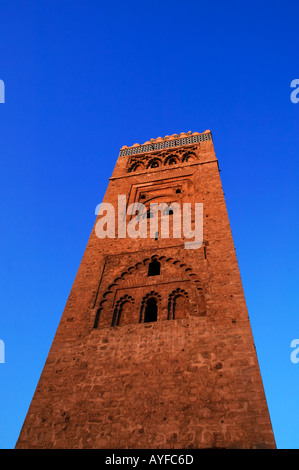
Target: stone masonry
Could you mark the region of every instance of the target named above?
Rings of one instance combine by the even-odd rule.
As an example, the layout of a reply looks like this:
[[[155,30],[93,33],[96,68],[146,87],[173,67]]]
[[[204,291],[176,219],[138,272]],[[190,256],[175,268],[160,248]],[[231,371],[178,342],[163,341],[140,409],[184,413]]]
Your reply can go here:
[[[151,140],[142,145],[137,144],[121,149],[103,201],[117,207],[118,195],[125,195],[127,203],[141,202],[148,208],[151,202],[203,203],[203,243],[199,249],[185,249],[184,237],[163,239],[158,231],[156,238],[118,238],[118,226],[116,222],[116,238],[99,238],[95,232],[98,216],[91,234],[41,376],[15,448],[103,448],[107,449],[244,448],[276,448],[246,305],[211,133],[207,131],[201,134],[190,132]]]

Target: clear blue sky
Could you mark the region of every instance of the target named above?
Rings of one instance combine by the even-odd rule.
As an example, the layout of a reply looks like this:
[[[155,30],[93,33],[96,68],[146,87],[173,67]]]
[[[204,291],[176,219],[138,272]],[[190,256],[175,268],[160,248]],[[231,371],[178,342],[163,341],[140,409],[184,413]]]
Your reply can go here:
[[[298,209],[299,203],[298,164],[299,142],[298,132],[299,104],[290,102],[291,80],[299,78],[298,57],[299,45],[298,32],[299,5],[297,1],[144,1],[0,0],[0,77],[6,84],[6,104],[0,104],[0,158],[1,224],[0,239],[1,267],[0,338],[5,342],[6,362],[0,365],[0,448],[14,448],[95,220],[94,209],[102,199],[121,147],[172,133],[212,130],[217,155],[252,328],[276,441],[279,448],[299,448],[299,365],[290,361],[290,342],[299,336],[299,302]]]

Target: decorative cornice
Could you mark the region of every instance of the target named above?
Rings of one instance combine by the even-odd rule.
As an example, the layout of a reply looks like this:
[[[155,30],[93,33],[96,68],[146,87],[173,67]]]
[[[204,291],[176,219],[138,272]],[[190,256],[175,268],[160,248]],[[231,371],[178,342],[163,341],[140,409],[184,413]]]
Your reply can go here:
[[[124,146],[120,149],[119,157],[131,155],[146,153],[159,150],[164,149],[179,147],[209,140],[212,140],[212,132],[208,130],[201,134],[197,132],[191,133],[191,131],[187,133],[175,134],[171,136],[159,137],[156,139],[152,139],[148,141],[141,145],[137,143],[130,147]]]

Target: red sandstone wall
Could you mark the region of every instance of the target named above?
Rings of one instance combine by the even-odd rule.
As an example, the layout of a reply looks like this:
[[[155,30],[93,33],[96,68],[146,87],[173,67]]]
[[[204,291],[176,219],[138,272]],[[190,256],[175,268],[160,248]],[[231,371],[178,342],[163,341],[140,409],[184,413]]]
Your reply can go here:
[[[159,195],[159,190],[168,187],[170,195],[178,183],[183,188],[181,200],[186,202],[190,200],[204,203],[204,244],[199,250],[185,250],[182,239],[156,240],[109,239],[99,240],[93,230],[63,314],[51,349],[17,443],[17,448],[208,448],[213,447],[244,448],[275,447],[274,439],[258,365],[215,155],[212,142],[208,141],[195,145],[195,159],[183,164],[128,173],[129,157],[119,157],[104,200],[116,204],[118,194],[126,194],[129,201],[137,200],[142,192]],[[145,293],[153,291],[158,294],[158,321],[153,323],[138,323],[141,303]],[[186,300],[186,318],[168,321],[169,295],[176,288],[188,293]],[[115,305],[125,294],[134,299],[133,307],[121,326],[111,327]],[[161,275],[152,277],[147,276],[148,263],[154,255],[161,261]],[[100,307],[97,329],[93,325]]]

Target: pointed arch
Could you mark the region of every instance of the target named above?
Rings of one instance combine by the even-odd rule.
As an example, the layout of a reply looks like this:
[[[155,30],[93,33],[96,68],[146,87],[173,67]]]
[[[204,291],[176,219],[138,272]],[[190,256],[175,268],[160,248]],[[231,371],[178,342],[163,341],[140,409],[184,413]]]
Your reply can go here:
[[[148,276],[155,276],[160,275],[161,264],[157,259],[153,259],[149,264],[148,271]]]
[[[117,289],[121,288],[127,280],[129,276],[133,275],[140,268],[148,267],[154,261],[160,263],[161,269],[160,273],[165,272],[162,264],[166,263],[173,264],[178,270],[178,276],[187,276],[192,283],[200,299],[200,302],[203,306],[201,310],[203,315],[205,311],[205,302],[201,285],[201,282],[197,274],[193,272],[192,268],[181,261],[181,260],[172,258],[172,257],[161,256],[155,254],[150,257],[142,259],[133,265],[129,266],[122,272],[117,275],[107,289],[103,292],[95,306],[97,308],[94,323],[94,328],[98,328],[102,310],[107,308],[107,305],[116,293]],[[140,309],[140,321],[143,321],[145,304],[143,299],[142,308],[144,310]],[[173,312],[173,307],[169,307],[169,312]],[[160,297],[158,295],[158,310],[159,308]],[[115,323],[115,317],[112,318],[112,323]],[[171,318],[172,313],[168,313],[168,317]],[[177,306],[179,303],[182,299],[177,301]],[[173,295],[171,299],[173,306]],[[146,273],[144,273],[145,277]]]
[[[169,294],[168,307],[168,320],[179,319],[186,318],[188,312],[187,311],[188,307],[187,302],[189,299],[189,295],[184,289],[178,288],[176,290],[172,291],[170,295]]]
[[[138,170],[141,171],[144,169],[144,166],[142,162],[138,161],[138,162],[131,163],[133,164],[128,168],[128,172],[134,172]]]
[[[159,320],[158,319],[158,311],[160,306],[161,300],[161,295],[154,291],[151,291],[143,297],[141,304],[140,312],[140,316],[139,323],[146,323]]]
[[[124,295],[117,301],[114,309],[112,321],[111,326],[119,326],[120,324],[129,320],[132,313],[132,309],[134,304],[134,299],[132,296],[128,295]]]
[[[180,163],[177,155],[172,154],[168,156],[167,156],[164,161],[164,166],[171,165],[175,165],[179,163]]]
[[[150,159],[148,163],[146,168],[148,169],[152,168],[156,168],[160,166],[161,166],[161,160],[155,157],[151,159]]]
[[[189,151],[185,153],[184,154],[182,158],[182,161],[183,163],[196,161],[197,159],[197,157],[195,153],[190,151]]]

